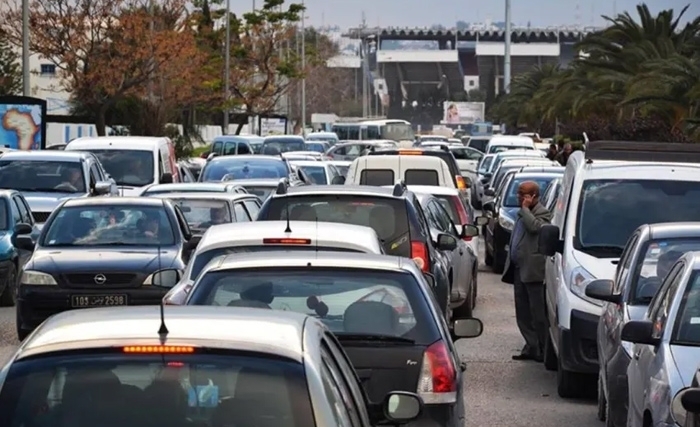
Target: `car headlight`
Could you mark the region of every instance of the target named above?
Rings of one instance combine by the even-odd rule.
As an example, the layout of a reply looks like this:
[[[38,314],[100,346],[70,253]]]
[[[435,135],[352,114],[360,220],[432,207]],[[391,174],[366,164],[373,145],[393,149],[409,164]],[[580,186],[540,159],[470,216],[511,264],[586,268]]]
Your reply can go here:
[[[21,284],[32,285],[57,285],[56,281],[52,275],[46,273],[35,271],[26,270],[22,274],[20,282]]]
[[[505,215],[502,214],[504,213],[499,213],[499,225],[504,229],[510,231],[512,231],[514,227],[514,221],[509,217]]]
[[[155,272],[150,275],[144,280],[143,285],[150,285],[154,286],[171,288],[177,284],[182,276],[182,271],[175,269],[165,269]]]
[[[592,281],[596,279],[593,275],[581,267],[577,267],[573,269],[569,283],[571,291],[580,298],[598,306],[603,306],[603,301],[597,300],[589,297],[585,295],[586,286]]]

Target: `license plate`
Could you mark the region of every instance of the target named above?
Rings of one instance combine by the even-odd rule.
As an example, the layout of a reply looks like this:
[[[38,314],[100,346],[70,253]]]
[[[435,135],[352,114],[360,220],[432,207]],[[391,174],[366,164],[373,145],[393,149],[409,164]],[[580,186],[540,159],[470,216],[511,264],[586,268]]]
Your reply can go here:
[[[73,295],[71,298],[71,306],[77,308],[111,306],[122,306],[127,305],[127,295],[121,294],[111,295]]]

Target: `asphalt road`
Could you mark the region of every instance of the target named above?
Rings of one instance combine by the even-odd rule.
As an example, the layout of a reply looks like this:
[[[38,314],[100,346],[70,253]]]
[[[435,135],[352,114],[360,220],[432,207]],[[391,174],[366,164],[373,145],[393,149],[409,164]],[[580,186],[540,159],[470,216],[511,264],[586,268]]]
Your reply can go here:
[[[580,427],[601,427],[603,423],[597,422],[595,401],[585,401],[565,400],[557,397],[555,381],[555,373],[546,371],[542,365],[534,362],[514,361],[510,357],[519,351],[523,344],[515,323],[512,286],[501,283],[499,276],[492,273],[489,268],[482,265],[479,276],[478,288],[479,292],[475,314],[484,324],[484,334],[477,339],[462,339],[457,342],[457,348],[468,364],[465,383],[468,409],[466,427],[502,426],[517,427],[558,427],[569,425]],[[4,362],[17,347],[14,308],[0,308],[0,362]]]

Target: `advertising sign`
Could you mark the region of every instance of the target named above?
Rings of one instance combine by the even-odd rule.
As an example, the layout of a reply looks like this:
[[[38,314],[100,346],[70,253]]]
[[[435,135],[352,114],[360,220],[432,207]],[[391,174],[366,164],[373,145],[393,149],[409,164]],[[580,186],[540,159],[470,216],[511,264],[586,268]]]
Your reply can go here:
[[[447,124],[469,124],[477,122],[483,122],[485,114],[485,104],[481,102],[459,102],[445,101],[443,104],[443,119],[440,123]]]
[[[45,148],[46,144],[46,121],[45,123],[47,105],[45,100],[30,97],[14,96],[4,96],[0,98],[0,146],[20,150],[36,150]]]

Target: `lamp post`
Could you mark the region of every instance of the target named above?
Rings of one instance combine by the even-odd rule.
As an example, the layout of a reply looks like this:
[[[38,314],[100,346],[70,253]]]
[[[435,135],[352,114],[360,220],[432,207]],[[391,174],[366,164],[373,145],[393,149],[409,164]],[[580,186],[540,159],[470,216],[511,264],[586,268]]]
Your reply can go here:
[[[224,101],[225,103],[223,121],[223,127],[222,131],[224,135],[228,135],[229,125],[229,111],[228,106],[230,87],[230,0],[226,0],[226,5],[225,48],[224,91]]]
[[[306,79],[304,75],[301,84],[301,128],[302,134],[303,136],[305,131],[306,117]],[[306,60],[305,55],[305,9],[302,10],[301,37],[301,63],[302,71],[305,71]],[[302,6],[305,6],[304,0],[302,0]]]
[[[511,73],[511,34],[512,30],[511,15],[511,0],[505,0],[505,32],[504,39],[505,37],[504,68],[504,88],[506,93],[510,93]]]
[[[22,62],[23,84],[23,96],[30,96],[30,80],[29,57],[29,0],[22,0]]]

